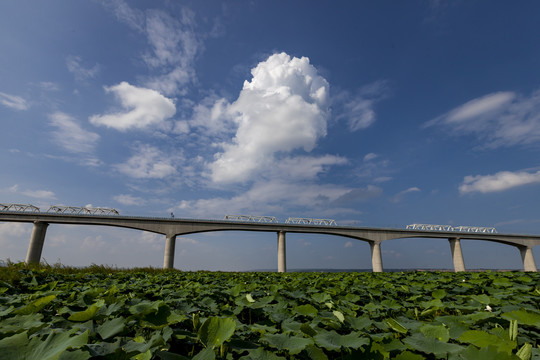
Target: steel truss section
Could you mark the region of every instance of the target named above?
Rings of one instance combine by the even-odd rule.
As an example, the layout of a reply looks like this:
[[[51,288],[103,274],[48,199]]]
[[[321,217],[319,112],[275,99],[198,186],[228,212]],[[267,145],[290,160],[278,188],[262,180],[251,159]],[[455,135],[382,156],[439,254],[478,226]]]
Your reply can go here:
[[[466,226],[456,226],[454,227],[450,225],[445,225],[423,224],[411,224],[406,226],[406,229],[414,230],[433,231],[445,231],[477,233],[497,233],[497,230],[493,227]]]
[[[55,206],[53,205],[46,211],[49,212],[64,214],[75,214],[98,215],[119,215],[119,213],[116,209],[110,208],[104,208],[100,207],[92,208],[85,207],[63,206]]]
[[[452,226],[448,225],[425,224],[424,224],[410,224],[412,225],[407,225],[406,229],[418,230],[431,231],[454,231],[454,229]]]
[[[239,221],[251,222],[270,223],[277,223],[277,221],[276,217],[272,216],[264,216],[244,215],[226,215],[224,220]]]
[[[454,228],[456,232],[457,231],[464,232],[485,233],[497,233],[497,230],[493,227],[486,227],[468,226],[459,226]]]
[[[9,211],[30,212],[40,212],[40,210],[38,207],[28,204],[0,204],[0,211]]]
[[[337,226],[337,224],[335,220],[331,219],[325,219],[303,218],[299,218],[289,217],[284,223],[297,224],[320,225],[331,226]]]

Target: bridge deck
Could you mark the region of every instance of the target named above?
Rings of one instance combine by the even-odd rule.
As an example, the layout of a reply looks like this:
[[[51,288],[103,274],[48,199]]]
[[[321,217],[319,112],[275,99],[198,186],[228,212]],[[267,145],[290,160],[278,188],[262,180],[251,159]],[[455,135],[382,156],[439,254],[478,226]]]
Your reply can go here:
[[[532,250],[533,246],[540,245],[540,235],[507,234],[495,233],[478,233],[454,231],[443,231],[345,226],[279,223],[243,222],[239,221],[138,217],[110,215],[72,214],[59,214],[28,212],[0,211],[0,221],[15,222],[30,222],[35,224],[27,256],[27,262],[39,262],[45,237],[46,229],[49,224],[93,225],[121,227],[142,230],[165,235],[167,239],[164,267],[172,267],[174,255],[175,236],[196,233],[218,231],[247,231],[274,232],[278,233],[279,249],[278,253],[279,263],[284,265],[285,249],[284,251],[285,233],[309,233],[341,236],[369,242],[371,248],[374,271],[382,271],[382,260],[379,243],[389,240],[403,238],[442,238],[450,240],[454,259],[462,257],[459,243],[460,239],[490,241],[515,246],[520,250],[524,264],[525,270],[536,271]],[[464,268],[461,260],[455,260],[455,269]]]
[[[109,216],[104,215],[62,214],[15,212],[0,212],[0,221],[17,222],[43,222],[52,224],[101,225],[129,228],[157,233],[169,236],[212,231],[249,231],[311,233],[342,236],[370,242],[377,242],[401,238],[453,238],[494,241],[511,245],[532,246],[540,245],[540,235],[509,234],[495,233],[480,233],[449,231],[415,230],[405,229],[324,225],[309,225],[282,223],[267,223],[220,220],[212,220],[126,216],[113,215]]]

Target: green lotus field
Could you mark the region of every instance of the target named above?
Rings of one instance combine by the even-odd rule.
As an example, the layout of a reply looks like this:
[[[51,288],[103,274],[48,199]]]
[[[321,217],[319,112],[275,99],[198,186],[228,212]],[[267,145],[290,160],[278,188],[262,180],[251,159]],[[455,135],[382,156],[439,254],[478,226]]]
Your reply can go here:
[[[494,272],[299,273],[240,273],[167,271],[152,269],[119,270],[96,266],[80,269],[50,266],[28,267],[10,264],[0,268],[0,358],[33,360],[64,359],[312,359],[469,359],[473,360],[540,359],[540,273]]]

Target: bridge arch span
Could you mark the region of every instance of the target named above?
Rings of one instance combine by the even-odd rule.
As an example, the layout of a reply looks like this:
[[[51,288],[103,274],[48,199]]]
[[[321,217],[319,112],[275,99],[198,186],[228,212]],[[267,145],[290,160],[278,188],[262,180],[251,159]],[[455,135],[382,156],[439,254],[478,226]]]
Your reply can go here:
[[[285,227],[281,228],[269,229],[248,229],[241,227],[235,228],[229,227],[201,229],[178,232],[173,235],[179,236],[200,233],[228,231],[253,232],[281,232],[300,234],[309,234],[328,235],[347,238],[367,242],[369,243],[377,241],[369,238],[351,234],[333,231],[331,230],[327,231],[319,229],[308,229],[307,232],[304,228],[301,232],[300,230],[295,231]]]
[[[439,239],[444,238],[458,238],[462,240],[470,240],[474,241],[478,240],[483,241],[493,242],[516,247],[520,247],[524,246],[529,247],[533,247],[540,244],[540,242],[532,240],[525,239],[521,239],[517,240],[504,238],[504,234],[500,239],[495,236],[489,237],[483,237],[482,234],[474,234],[455,232],[453,233],[449,233],[444,236],[439,235],[441,234],[434,234],[432,235],[428,233],[423,235],[404,235],[392,237],[380,241],[387,241],[400,239],[415,238]]]
[[[358,227],[269,223],[237,222],[218,220],[206,220],[138,217],[97,215],[36,213],[32,212],[13,212],[0,210],[0,221],[27,222],[34,222],[34,227],[27,256],[27,262],[39,262],[46,231],[49,224],[66,224],[110,226],[140,230],[165,235],[166,239],[166,247],[164,261],[164,268],[172,267],[174,259],[174,249],[177,236],[199,233],[221,231],[240,231],[273,232],[278,234],[278,264],[285,263],[285,233],[308,233],[330,235],[349,238],[370,243],[373,271],[382,271],[382,264],[381,243],[388,240],[410,238],[444,238],[449,239],[456,270],[464,270],[460,240],[482,240],[496,242],[517,247],[520,251],[526,271],[536,271],[532,248],[540,243],[540,235],[531,235],[476,233],[470,233],[450,231],[428,231],[401,229],[389,229]],[[286,267],[281,267],[284,272]]]

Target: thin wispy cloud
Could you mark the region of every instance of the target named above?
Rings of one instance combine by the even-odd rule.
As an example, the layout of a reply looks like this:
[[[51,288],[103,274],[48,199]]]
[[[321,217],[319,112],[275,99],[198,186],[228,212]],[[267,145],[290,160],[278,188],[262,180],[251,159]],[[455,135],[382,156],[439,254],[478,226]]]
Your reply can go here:
[[[424,128],[437,126],[448,130],[457,135],[473,135],[478,137],[486,148],[492,148],[534,144],[540,143],[540,89],[527,96],[523,96],[513,92],[502,92],[492,93],[472,100],[424,124]]]
[[[190,67],[198,50],[199,45],[195,37],[195,33],[193,29],[195,25],[195,14],[191,11],[187,9],[183,9],[179,18],[174,18],[165,12],[157,10],[151,10],[147,11],[146,20],[146,32],[149,42],[152,47],[152,52],[148,53],[144,58],[148,65],[152,67],[173,66],[178,65],[184,67]]]
[[[411,187],[407,189],[402,191],[395,195],[392,199],[392,201],[397,203],[398,202],[402,201],[405,196],[406,195],[410,193],[420,192],[421,190],[417,187]]]
[[[111,10],[118,20],[126,24],[132,28],[144,33],[145,21],[144,11],[130,7],[124,0],[112,0],[103,2],[103,5],[107,8]]]
[[[363,159],[364,161],[368,162],[377,158],[378,156],[377,154],[373,153],[369,153],[365,155]]]
[[[200,41],[194,29],[195,25],[195,14],[191,11],[183,8],[181,18],[174,18],[167,14],[161,11],[147,11],[146,32],[149,43],[152,47],[152,52],[145,55],[144,58],[148,65],[151,67],[160,69],[160,74],[149,79],[146,85],[161,92],[166,95],[185,94],[184,86],[192,82],[196,79],[194,67],[195,59],[201,48]]]
[[[53,191],[40,189],[36,190],[24,189],[20,189],[19,185],[17,184],[9,188],[9,191],[13,193],[20,194],[29,197],[37,199],[49,199],[51,200],[56,199],[56,195]]]
[[[11,223],[5,222],[7,223],[0,223],[0,241],[1,243],[5,235],[5,237],[28,235],[31,233],[32,228],[27,225],[28,224],[20,223]]]
[[[71,155],[62,155],[44,154],[43,156],[49,159],[59,160],[64,161],[70,163],[74,163],[81,166],[86,167],[96,167],[100,166],[104,164],[102,160],[92,154],[86,154],[74,153]]]
[[[268,173],[273,177],[283,179],[289,179],[294,181],[314,179],[318,176],[330,170],[333,166],[344,165],[348,163],[347,158],[331,155],[318,156],[320,157],[310,156],[301,156],[282,158],[275,162],[269,170],[268,168]]]
[[[143,198],[127,194],[120,194],[113,197],[114,200],[121,204],[130,206],[137,205],[141,206],[147,203],[147,201]]]
[[[180,16],[174,17],[161,10],[151,9],[144,11],[132,8],[126,1],[116,0],[106,5],[120,21],[146,36],[150,49],[141,55],[142,58],[153,72],[145,81],[145,86],[158,91],[166,96],[185,95],[186,91],[185,87],[197,80],[194,68],[196,57],[203,48],[199,33],[195,30],[196,26],[195,13],[187,8],[182,8]]]
[[[66,65],[68,69],[74,76],[76,80],[81,81],[85,81],[94,78],[99,73],[100,69],[99,64],[96,64],[92,67],[87,67],[83,66],[82,61],[82,57],[78,56],[71,55],[66,58]]]
[[[1,104],[6,107],[16,110],[26,110],[30,107],[29,106],[28,102],[23,98],[22,97],[9,94],[2,92],[0,92],[0,104]]]
[[[55,92],[60,90],[60,88],[58,84],[54,82],[47,81],[43,81],[38,83],[35,85],[41,89],[41,90],[49,92]]]
[[[490,175],[486,175],[466,176],[459,188],[460,194],[464,194],[477,192],[485,194],[495,192],[500,192],[527,185],[540,183],[540,171],[533,172],[527,171],[519,171],[515,172],[507,171],[503,171]]]
[[[231,197],[219,197],[195,200],[183,200],[174,208],[180,213],[198,217],[209,217],[221,218],[227,213],[268,213],[281,212],[286,209],[307,208],[322,214],[324,209],[328,209],[330,204],[352,190],[350,188],[329,184],[310,184],[286,182],[275,180],[271,180],[253,184],[249,189]]]
[[[232,117],[227,113],[230,105],[226,99],[215,96],[209,96],[204,98],[201,102],[193,106],[193,113],[191,117],[188,121],[182,121],[177,133],[185,133],[192,129],[198,130],[202,135],[214,141],[225,141],[230,140],[230,136],[235,132],[238,125],[234,122]]]
[[[387,81],[380,80],[362,87],[354,94],[347,91],[342,91],[332,99],[334,104],[339,106],[337,107],[343,109],[338,113],[336,118],[347,122],[349,130],[353,132],[369,128],[376,120],[375,104],[388,96],[389,91]]]
[[[365,202],[371,199],[378,197],[383,194],[383,190],[381,187],[373,185],[368,185],[364,187],[351,189],[343,195],[332,202],[333,206],[345,207],[360,203]]]
[[[56,129],[52,132],[54,143],[60,146],[69,152],[83,154],[89,154],[93,152],[100,138],[100,136],[96,133],[83,129],[81,124],[73,117],[63,112],[56,112],[49,115],[49,125]]]
[[[361,179],[368,180],[374,182],[382,182],[391,179],[388,174],[395,171],[391,169],[389,160],[381,157],[381,155],[374,153],[368,153],[363,157],[363,161],[357,164],[357,166],[354,170],[355,176]]]
[[[162,179],[176,174],[177,170],[175,164],[179,158],[166,154],[157,148],[151,145],[139,144],[134,150],[135,154],[124,163],[114,165],[114,168],[119,172],[130,177],[140,179]]]

